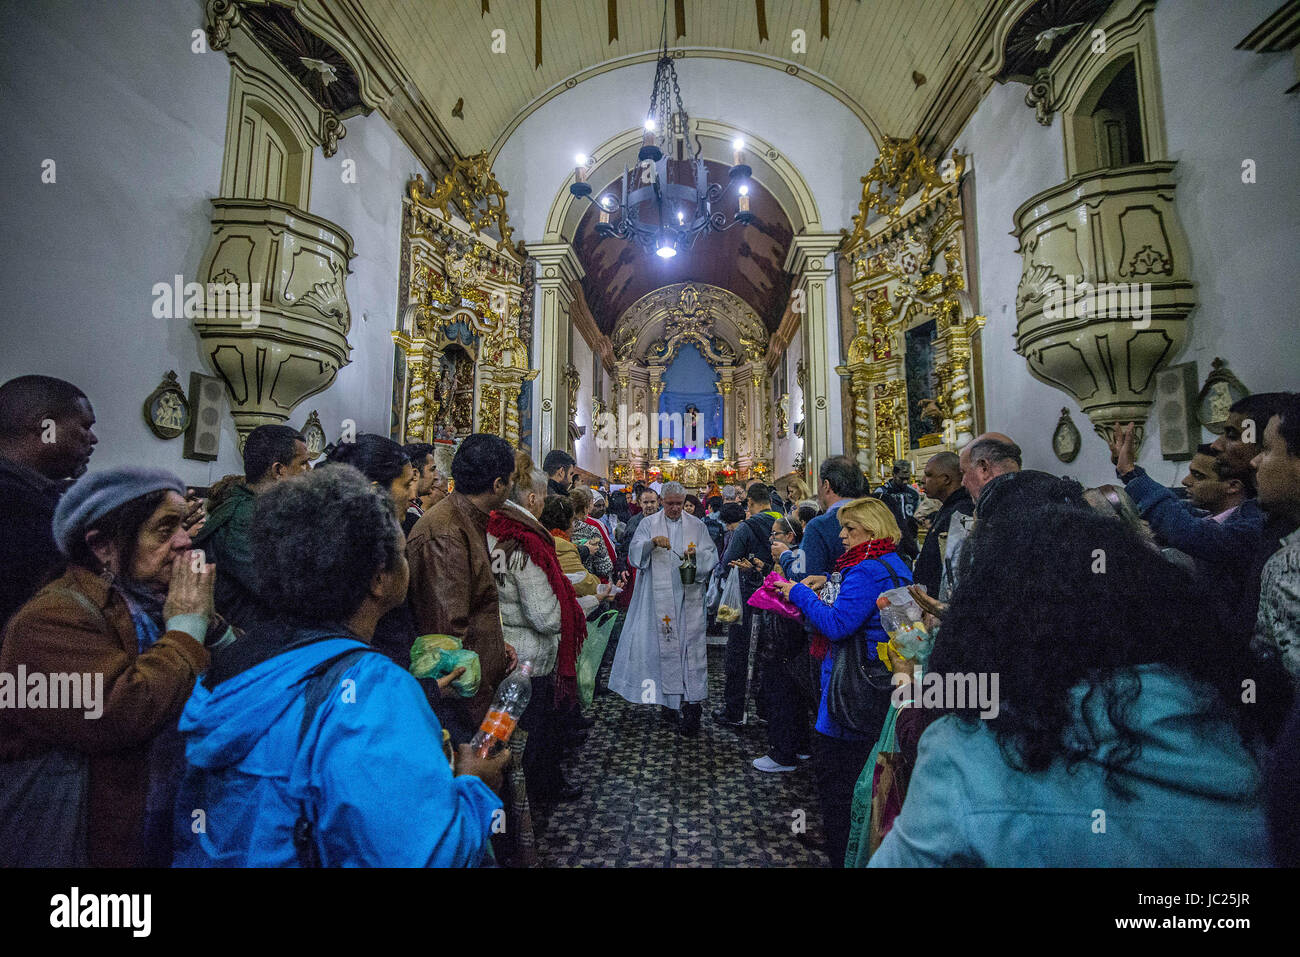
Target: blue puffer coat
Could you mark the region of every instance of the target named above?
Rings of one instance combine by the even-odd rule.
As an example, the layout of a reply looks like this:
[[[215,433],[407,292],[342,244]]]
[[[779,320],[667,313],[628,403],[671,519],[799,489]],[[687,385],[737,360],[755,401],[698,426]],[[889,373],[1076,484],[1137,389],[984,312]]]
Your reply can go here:
[[[340,690],[325,698],[299,750],[298,737],[305,706],[302,679],[314,666],[362,642],[340,638],[324,640],[270,658],[210,689],[198,683],[179,720],[188,764],[177,801],[175,866],[291,866],[297,863],[292,830],[304,803],[314,821],[323,866],[451,867],[477,865],[483,858],[495,812],[503,803],[477,776],[454,776],[442,748],[442,729],[417,681],[381,654],[363,654],[341,675]]]
[[[847,569],[842,575],[840,590],[833,605],[826,605],[812,589],[800,584],[791,589],[789,600],[803,612],[807,621],[830,641],[831,649],[822,662],[820,702],[815,727],[820,733],[837,738],[851,740],[874,739],[875,735],[860,735],[843,729],[827,711],[827,691],[836,655],[842,653],[845,640],[855,636],[863,636],[870,655],[875,655],[876,643],[888,641],[889,637],[882,627],[876,601],[882,592],[912,583],[911,572],[897,553],[889,553],[878,559],[867,559]],[[896,587],[888,569],[892,570],[899,581]]]

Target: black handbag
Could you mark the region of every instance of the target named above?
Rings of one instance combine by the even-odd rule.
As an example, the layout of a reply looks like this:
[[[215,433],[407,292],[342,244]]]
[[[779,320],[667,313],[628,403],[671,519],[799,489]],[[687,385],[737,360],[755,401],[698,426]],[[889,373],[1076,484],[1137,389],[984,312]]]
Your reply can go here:
[[[846,731],[870,737],[879,735],[887,716],[893,690],[892,672],[868,647],[865,629],[848,638],[837,647],[827,690],[827,710],[830,717]],[[888,571],[894,588],[902,584],[893,569],[880,558],[874,558]]]

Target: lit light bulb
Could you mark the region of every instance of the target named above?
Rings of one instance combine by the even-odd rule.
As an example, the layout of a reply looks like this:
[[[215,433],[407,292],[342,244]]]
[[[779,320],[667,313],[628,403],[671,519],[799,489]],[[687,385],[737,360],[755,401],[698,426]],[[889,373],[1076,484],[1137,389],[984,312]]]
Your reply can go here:
[[[575,183],[581,183],[585,182],[585,174],[589,159],[586,155],[582,153],[575,154]]]
[[[655,120],[652,116],[646,119],[644,126],[647,131],[654,132],[656,128]]]
[[[749,213],[749,188],[747,184],[739,186],[738,209],[739,213]]]
[[[684,224],[684,212],[680,210],[677,213],[677,217],[679,225]]]
[[[579,153],[575,155],[575,162],[577,166],[584,167],[588,165],[589,159],[586,155],[587,154]]]
[[[744,158],[744,150],[745,144],[743,138],[738,137],[732,141],[733,153],[733,166],[739,166],[743,164]]]

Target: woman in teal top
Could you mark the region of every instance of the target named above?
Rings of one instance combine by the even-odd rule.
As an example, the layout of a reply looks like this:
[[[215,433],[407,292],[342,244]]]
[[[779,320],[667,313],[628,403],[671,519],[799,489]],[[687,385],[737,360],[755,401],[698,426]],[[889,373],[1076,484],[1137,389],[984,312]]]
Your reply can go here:
[[[934,646],[929,675],[998,675],[996,707],[969,707],[940,717],[924,731],[903,809],[869,866],[1265,866],[1270,863],[1257,760],[1263,735],[1252,703],[1243,703],[1243,681],[1258,674],[1245,648],[1226,646],[1213,604],[1191,579],[1118,523],[1071,508],[1049,506],[984,522],[971,543],[962,579]]]

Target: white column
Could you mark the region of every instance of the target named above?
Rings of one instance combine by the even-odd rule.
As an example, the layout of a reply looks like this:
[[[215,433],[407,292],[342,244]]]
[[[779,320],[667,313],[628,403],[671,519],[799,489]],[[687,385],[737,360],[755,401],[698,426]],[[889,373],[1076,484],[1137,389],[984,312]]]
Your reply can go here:
[[[569,419],[568,390],[565,371],[570,362],[570,341],[572,322],[569,310],[573,299],[572,282],[582,279],[584,272],[571,245],[567,243],[528,244],[529,253],[539,262],[536,281],[538,332],[535,360],[540,371],[537,401],[539,430],[534,448],[534,458],[539,466],[546,453],[556,448],[570,449],[567,423]]]
[[[811,234],[795,236],[785,266],[787,271],[795,274],[792,295],[802,292],[803,312],[801,326],[808,392],[804,399],[806,414],[804,445],[808,466],[815,473],[821,462],[835,450],[842,451],[841,421],[842,415],[838,378],[833,370],[840,363],[833,253],[842,238],[838,235]]]

